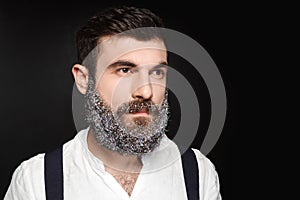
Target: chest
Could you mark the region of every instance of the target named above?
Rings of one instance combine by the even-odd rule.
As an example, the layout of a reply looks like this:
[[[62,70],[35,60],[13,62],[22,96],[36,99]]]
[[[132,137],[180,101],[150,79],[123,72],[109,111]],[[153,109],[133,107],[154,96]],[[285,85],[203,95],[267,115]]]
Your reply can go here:
[[[72,168],[72,173],[65,173],[64,182],[65,185],[64,190],[66,199],[70,199],[74,200],[85,199],[96,200],[100,197],[103,199],[117,200],[124,199],[128,199],[136,200],[140,199],[147,200],[159,199],[170,200],[185,200],[186,198],[184,181],[183,176],[174,169],[167,168],[153,172],[146,171],[142,170],[139,174],[118,173],[112,170],[104,170],[108,173],[98,172],[94,170],[80,171],[75,167]]]
[[[132,193],[134,187],[136,183],[137,179],[139,175],[139,173],[129,173],[117,171],[109,168],[106,168],[106,171],[112,175],[115,179],[128,194],[130,196]]]

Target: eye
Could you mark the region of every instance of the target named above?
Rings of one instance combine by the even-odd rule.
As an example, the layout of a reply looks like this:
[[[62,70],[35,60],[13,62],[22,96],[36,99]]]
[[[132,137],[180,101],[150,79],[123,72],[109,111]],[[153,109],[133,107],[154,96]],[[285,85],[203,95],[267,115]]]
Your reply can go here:
[[[129,75],[129,73],[133,73],[131,69],[132,68],[124,67],[122,68],[117,69],[117,73],[123,76]]]
[[[151,72],[151,76],[157,79],[160,79],[164,78],[165,74],[164,70],[160,69],[155,69],[157,70],[152,70]]]

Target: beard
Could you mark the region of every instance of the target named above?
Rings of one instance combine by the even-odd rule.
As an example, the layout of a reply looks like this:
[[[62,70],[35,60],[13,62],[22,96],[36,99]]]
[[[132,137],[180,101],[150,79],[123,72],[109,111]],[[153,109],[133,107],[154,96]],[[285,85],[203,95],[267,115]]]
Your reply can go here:
[[[123,155],[139,155],[151,152],[157,147],[158,147],[163,136],[168,122],[168,113],[169,109],[167,99],[167,89],[162,105],[155,105],[151,100],[136,100],[121,104],[115,113],[111,109],[100,95],[94,88],[94,81],[90,77],[88,88],[85,97],[85,103],[86,119],[95,137],[98,144],[110,150],[118,152]],[[129,115],[142,111],[148,113],[149,116],[145,117],[130,117]]]

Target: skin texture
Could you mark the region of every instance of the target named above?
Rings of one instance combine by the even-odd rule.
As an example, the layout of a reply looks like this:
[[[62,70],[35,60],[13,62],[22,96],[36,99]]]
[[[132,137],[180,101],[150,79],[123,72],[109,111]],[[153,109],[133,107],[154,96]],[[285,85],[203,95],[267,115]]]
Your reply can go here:
[[[132,173],[120,171],[114,169],[108,166],[105,166],[106,171],[112,175],[116,180],[124,189],[128,194],[130,197],[132,193],[134,186],[137,180],[139,173]]]
[[[134,101],[150,101],[159,106],[163,104],[165,98],[166,86],[166,77],[167,69],[165,66],[167,63],[167,54],[166,49],[162,41],[155,39],[147,41],[139,41],[133,38],[127,37],[115,38],[111,36],[106,38],[101,38],[100,52],[95,73],[94,90],[101,95],[101,98],[108,106],[113,113],[117,113],[118,109],[122,104]],[[128,155],[102,147],[97,140],[96,135],[92,133],[92,129],[90,129],[87,140],[89,149],[93,155],[102,160],[105,166],[106,171],[111,174],[130,196],[139,173],[142,167],[142,163],[138,154]],[[147,128],[148,124],[154,119],[154,115],[146,111],[143,106],[135,110],[133,105],[131,112],[122,115],[120,121],[128,128],[134,128],[138,126],[143,126]],[[73,66],[72,70],[77,88],[83,95],[87,94],[89,86],[89,70],[83,65],[77,64]]]

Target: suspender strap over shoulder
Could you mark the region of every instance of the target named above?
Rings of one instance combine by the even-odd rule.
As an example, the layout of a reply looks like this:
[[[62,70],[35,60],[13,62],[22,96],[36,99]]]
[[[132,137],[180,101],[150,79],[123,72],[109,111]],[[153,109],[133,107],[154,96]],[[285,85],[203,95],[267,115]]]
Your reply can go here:
[[[188,148],[184,153],[182,156],[182,163],[184,175],[185,182],[188,199],[189,200],[199,200],[200,197],[199,192],[199,173],[197,160],[195,155],[192,149],[190,148]]]
[[[45,154],[44,164],[45,188],[46,196],[46,200],[63,200],[63,169],[62,146],[51,152]]]
[[[44,164],[45,182],[45,186],[46,200],[63,200],[63,159],[62,146],[57,149],[51,152],[45,154]],[[182,156],[182,163],[187,194],[189,200],[199,200],[199,181],[198,166],[197,162],[196,157],[193,151],[189,148]]]

